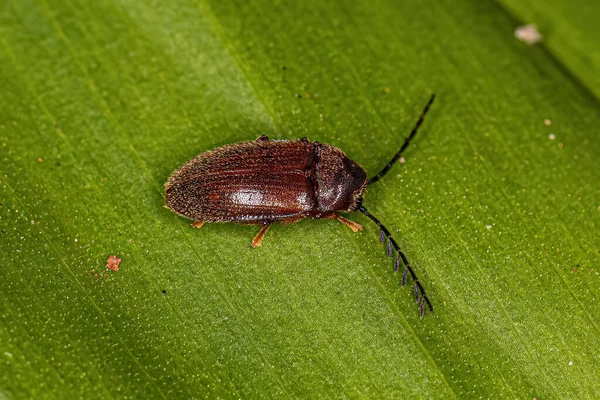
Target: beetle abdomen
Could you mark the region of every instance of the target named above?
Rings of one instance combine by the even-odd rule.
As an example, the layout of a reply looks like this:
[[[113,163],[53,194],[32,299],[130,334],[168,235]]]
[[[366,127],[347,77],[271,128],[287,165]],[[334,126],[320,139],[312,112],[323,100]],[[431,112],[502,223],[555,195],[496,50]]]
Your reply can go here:
[[[245,142],[226,146],[200,154],[172,174],[165,186],[167,207],[183,216],[197,220],[218,222],[225,221],[256,223],[280,220],[307,215],[315,206],[313,185],[310,176],[314,160],[313,146],[306,141],[296,140],[294,141],[261,141]]]

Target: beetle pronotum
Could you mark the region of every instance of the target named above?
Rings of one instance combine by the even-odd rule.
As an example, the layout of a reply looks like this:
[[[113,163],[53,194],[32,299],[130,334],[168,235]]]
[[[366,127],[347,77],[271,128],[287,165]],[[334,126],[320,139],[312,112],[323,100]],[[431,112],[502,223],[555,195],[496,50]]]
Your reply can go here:
[[[264,236],[272,223],[291,224],[307,217],[319,219],[336,219],[356,232],[364,227],[343,217],[339,213],[350,213],[358,210],[379,226],[382,243],[387,236],[387,253],[389,258],[396,252],[394,271],[398,272],[400,259],[405,267],[401,282],[404,287],[409,272],[413,280],[415,299],[419,306],[419,316],[423,317],[425,304],[433,311],[432,305],[408,260],[386,227],[361,204],[365,188],[381,179],[399,159],[416,134],[436,96],[432,95],[410,134],[389,163],[376,175],[369,179],[364,169],[347,157],[343,151],[336,147],[303,138],[298,140],[271,140],[264,134],[254,141],[238,143],[221,147],[200,154],[172,173],[165,185],[166,206],[177,214],[194,220],[193,227],[199,228],[206,222],[233,222],[243,224],[263,225],[261,229],[251,242],[252,247],[260,246]]]

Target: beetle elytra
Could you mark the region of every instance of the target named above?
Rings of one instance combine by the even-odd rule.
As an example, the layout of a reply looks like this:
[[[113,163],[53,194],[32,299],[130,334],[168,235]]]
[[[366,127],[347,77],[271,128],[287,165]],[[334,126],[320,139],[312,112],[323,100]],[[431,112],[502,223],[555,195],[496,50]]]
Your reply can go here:
[[[265,134],[256,140],[223,146],[200,154],[172,173],[165,185],[166,206],[179,215],[194,220],[193,227],[199,228],[206,222],[233,222],[243,224],[262,225],[261,229],[251,242],[252,247],[260,246],[264,236],[272,223],[291,224],[308,217],[319,219],[336,219],[356,232],[363,229],[361,225],[345,218],[339,214],[359,211],[379,226],[382,243],[387,236],[387,253],[390,258],[395,251],[394,271],[399,272],[400,259],[405,267],[401,282],[404,287],[409,273],[413,279],[415,300],[419,305],[419,316],[423,317],[426,303],[431,312],[432,305],[408,260],[386,227],[362,205],[363,194],[367,185],[374,183],[383,177],[399,159],[416,134],[436,96],[432,95],[410,134],[389,163],[376,175],[368,180],[366,170],[348,158],[340,148],[303,138],[298,140],[270,140]]]

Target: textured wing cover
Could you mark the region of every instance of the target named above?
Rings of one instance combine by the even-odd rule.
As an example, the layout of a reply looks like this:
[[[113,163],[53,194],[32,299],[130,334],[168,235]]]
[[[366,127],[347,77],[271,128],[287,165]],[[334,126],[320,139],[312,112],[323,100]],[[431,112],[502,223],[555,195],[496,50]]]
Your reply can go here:
[[[267,220],[274,221],[306,215],[314,206],[314,191],[310,176],[313,160],[313,149],[311,144],[298,140],[292,141],[280,141],[246,142],[225,146],[200,154],[172,174],[165,186],[167,207],[179,214],[192,219],[206,221],[226,221],[256,223]]]

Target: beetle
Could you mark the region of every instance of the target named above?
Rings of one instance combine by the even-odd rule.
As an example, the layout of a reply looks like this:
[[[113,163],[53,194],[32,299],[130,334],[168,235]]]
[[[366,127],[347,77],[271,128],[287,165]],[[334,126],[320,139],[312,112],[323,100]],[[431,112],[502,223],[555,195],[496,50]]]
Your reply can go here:
[[[308,217],[319,219],[336,219],[356,232],[363,229],[361,225],[345,218],[339,214],[360,211],[379,227],[382,243],[387,236],[387,254],[390,258],[395,251],[394,271],[398,272],[400,259],[404,265],[404,271],[401,281],[402,287],[406,284],[408,272],[414,282],[414,293],[420,317],[424,315],[425,303],[433,313],[433,307],[408,260],[386,227],[362,205],[365,188],[381,179],[400,158],[416,134],[436,96],[432,95],[410,134],[388,164],[376,175],[368,180],[366,171],[337,147],[304,138],[297,140],[271,140],[264,134],[255,140],[223,146],[200,154],[172,173],[165,185],[166,207],[184,217],[194,220],[193,227],[199,228],[206,222],[234,222],[240,224],[261,225],[262,227],[251,242],[253,248],[261,245],[264,235],[273,223],[291,224]]]

